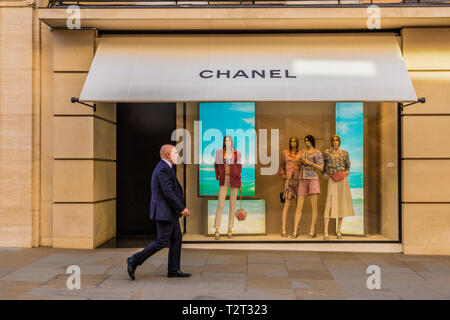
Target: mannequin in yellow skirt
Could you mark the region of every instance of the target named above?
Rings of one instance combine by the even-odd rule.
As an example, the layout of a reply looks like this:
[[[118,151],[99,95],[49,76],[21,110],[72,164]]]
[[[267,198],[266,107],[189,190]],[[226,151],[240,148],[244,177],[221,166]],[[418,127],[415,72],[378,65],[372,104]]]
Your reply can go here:
[[[341,228],[344,217],[353,216],[354,212],[349,182],[347,177],[350,173],[350,162],[348,152],[340,149],[341,140],[338,135],[333,135],[331,138],[331,142],[332,148],[325,150],[324,155],[324,168],[325,172],[324,177],[328,178],[328,184],[326,204],[324,214],[324,240],[329,240],[328,229],[329,219],[332,218],[338,219],[337,239],[342,239]]]

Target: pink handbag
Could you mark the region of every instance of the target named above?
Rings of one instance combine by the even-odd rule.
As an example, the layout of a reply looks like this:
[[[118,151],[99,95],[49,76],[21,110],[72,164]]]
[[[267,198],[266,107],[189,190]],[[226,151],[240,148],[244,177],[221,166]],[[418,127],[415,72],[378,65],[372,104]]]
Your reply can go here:
[[[241,189],[239,189],[240,195],[240,208],[235,211],[235,215],[238,221],[243,221],[245,220],[247,216],[247,212],[242,208],[242,194]]]
[[[339,171],[330,176],[332,177],[330,178],[334,179],[332,180],[336,182],[343,180],[346,176],[346,172],[344,171]]]

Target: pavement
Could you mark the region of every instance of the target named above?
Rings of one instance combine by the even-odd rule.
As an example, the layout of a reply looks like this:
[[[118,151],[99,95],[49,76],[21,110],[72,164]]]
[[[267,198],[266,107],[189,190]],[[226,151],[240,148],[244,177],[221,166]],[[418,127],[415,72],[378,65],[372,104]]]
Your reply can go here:
[[[0,300],[85,299],[188,300],[220,299],[237,300],[354,299],[450,299],[450,256],[429,256],[371,253],[348,253],[328,252],[182,249],[182,271],[192,273],[191,278],[167,278],[167,249],[162,250],[138,267],[135,281],[130,280],[126,271],[126,258],[140,249],[133,248],[106,248],[90,250],[42,248],[0,248]],[[367,268],[374,265],[379,266],[381,289],[367,289],[368,278],[376,274],[367,274]],[[68,289],[67,283],[74,284],[73,275],[65,273],[70,265],[80,266],[80,289]]]

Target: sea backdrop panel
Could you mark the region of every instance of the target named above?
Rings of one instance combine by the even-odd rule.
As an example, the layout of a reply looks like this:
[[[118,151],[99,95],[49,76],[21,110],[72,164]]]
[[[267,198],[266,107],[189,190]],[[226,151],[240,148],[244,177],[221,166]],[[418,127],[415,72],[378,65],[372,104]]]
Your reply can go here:
[[[199,188],[200,195],[207,196],[218,196],[219,190],[219,180],[216,179],[214,167],[213,165],[199,165],[199,179],[201,182]],[[244,165],[242,168],[241,178],[242,188],[242,196],[255,196],[255,165]],[[229,189],[227,195],[229,195],[230,193]]]
[[[265,204],[265,200],[261,199],[250,200],[242,200],[242,207],[247,211],[247,218],[243,221],[236,220],[234,213],[233,214],[234,223],[233,234],[238,235],[259,235],[266,234]],[[215,233],[215,229],[214,225],[218,201],[219,200],[207,200],[208,202],[207,206],[208,214],[208,235],[212,235]],[[222,234],[226,234],[228,230],[229,212],[229,200],[226,200],[221,217],[221,225],[219,231]],[[236,204],[236,211],[240,206],[240,202],[238,197]]]
[[[216,179],[214,167],[215,155],[216,150],[223,148],[223,138],[227,135],[232,135],[234,148],[241,153],[242,173],[241,171],[242,192],[243,196],[255,196],[255,180],[256,146],[255,117],[255,102],[208,102],[199,104],[199,118],[202,134],[199,143],[200,160],[199,169],[199,196],[217,196],[219,189],[219,181]]]
[[[363,121],[363,102],[338,102],[336,105],[336,134],[341,137],[341,149],[346,150],[349,154],[351,164],[350,171],[348,178],[352,196],[352,201],[355,215],[344,219],[341,230],[342,234],[355,235],[364,235],[364,160],[363,156],[364,152]]]

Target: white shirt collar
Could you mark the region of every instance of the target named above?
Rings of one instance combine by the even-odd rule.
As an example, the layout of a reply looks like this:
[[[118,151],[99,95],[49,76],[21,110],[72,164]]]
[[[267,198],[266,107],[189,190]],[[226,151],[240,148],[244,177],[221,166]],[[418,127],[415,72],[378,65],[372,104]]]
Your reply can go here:
[[[172,168],[172,164],[167,160],[165,159],[161,159],[164,161],[168,164],[170,168]]]

